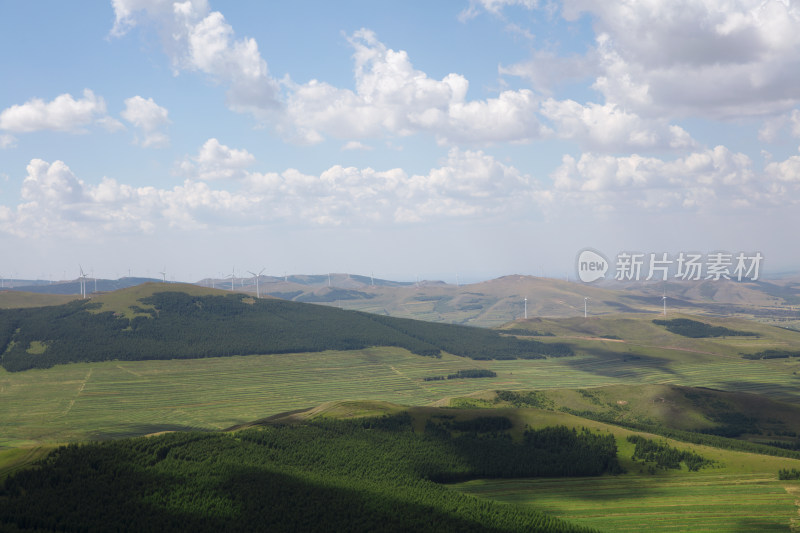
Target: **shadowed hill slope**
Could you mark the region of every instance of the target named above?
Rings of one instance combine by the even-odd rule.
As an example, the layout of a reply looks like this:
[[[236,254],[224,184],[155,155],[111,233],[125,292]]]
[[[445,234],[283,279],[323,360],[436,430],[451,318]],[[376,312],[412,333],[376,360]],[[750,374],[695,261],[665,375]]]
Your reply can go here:
[[[257,354],[290,353],[361,349],[371,346],[397,346],[423,356],[438,356],[442,351],[475,359],[542,358],[546,355],[558,356],[573,355],[567,345],[507,337],[490,330],[394,318],[275,299],[255,299],[245,295],[192,286],[147,284],[90,300],[43,308],[0,311],[0,346],[2,366],[11,372],[68,363],[113,360],[175,359]]]

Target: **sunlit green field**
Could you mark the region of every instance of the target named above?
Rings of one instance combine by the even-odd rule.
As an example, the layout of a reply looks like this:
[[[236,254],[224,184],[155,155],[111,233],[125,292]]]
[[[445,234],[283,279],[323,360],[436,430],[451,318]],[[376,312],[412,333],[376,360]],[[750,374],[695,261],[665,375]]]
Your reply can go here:
[[[465,492],[505,502],[530,505],[551,515],[569,519],[573,523],[590,526],[606,531],[691,531],[725,532],[788,531],[799,514],[795,502],[800,486],[797,481],[777,481],[777,475],[751,474],[720,474],[712,471],[679,475],[630,475],[572,479],[486,480],[473,481],[459,486]]]
[[[735,357],[626,345],[605,341],[575,340],[579,355],[560,359],[497,361],[477,361],[446,355],[439,359],[417,356],[397,348],[376,348],[360,351],[160,361],[86,363],[15,373],[0,372],[0,447],[146,434],[159,431],[185,429],[220,429],[286,411],[312,407],[326,401],[348,399],[383,400],[408,405],[422,405],[480,390],[574,388],[615,384],[668,383],[761,393],[773,398],[800,402],[796,362],[790,360],[750,361]],[[427,376],[444,375],[468,368],[488,368],[498,373],[497,378],[433,381],[422,381]]]
[[[665,442],[674,447],[691,450],[715,462],[697,472],[689,472],[684,465],[678,470],[657,470],[652,475],[643,464],[632,461],[634,446],[627,441],[627,436],[636,433],[619,427],[552,413],[523,409],[519,414],[531,427],[552,423],[547,417],[560,416],[559,423],[575,427],[582,425],[601,432],[608,431],[616,435],[620,464],[628,471],[621,475],[590,478],[527,479],[515,480],[477,480],[451,485],[454,489],[494,500],[531,506],[550,515],[567,518],[574,523],[594,527],[604,531],[684,531],[733,532],[788,531],[798,518],[800,489],[800,481],[779,481],[778,469],[800,468],[800,460],[760,455],[690,444],[645,434],[645,437]]]

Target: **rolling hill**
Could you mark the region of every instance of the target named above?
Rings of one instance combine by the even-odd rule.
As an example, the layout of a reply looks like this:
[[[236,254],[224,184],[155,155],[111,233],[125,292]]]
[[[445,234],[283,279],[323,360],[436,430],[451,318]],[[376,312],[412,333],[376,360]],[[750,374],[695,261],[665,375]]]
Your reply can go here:
[[[115,360],[178,359],[258,354],[271,354],[363,349],[372,346],[397,346],[422,356],[439,356],[442,351],[475,359],[507,359],[573,355],[566,345],[504,336],[491,330],[394,318],[276,299],[256,299],[246,295],[193,286],[154,283],[141,285],[89,300],[74,301],[64,305],[27,309],[0,310],[0,363],[7,370],[18,371],[76,362]]]

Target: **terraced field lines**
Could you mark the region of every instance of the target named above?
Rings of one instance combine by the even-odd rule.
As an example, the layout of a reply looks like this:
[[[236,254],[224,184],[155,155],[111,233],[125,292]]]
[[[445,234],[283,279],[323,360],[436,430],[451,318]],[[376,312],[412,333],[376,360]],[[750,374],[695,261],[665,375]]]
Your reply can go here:
[[[477,481],[459,485],[460,490],[486,498],[532,506],[547,513],[566,518],[576,523],[613,531],[789,531],[790,520],[797,516],[795,497],[784,489],[785,482],[778,482],[775,476],[738,474],[693,473],[676,476],[625,475],[616,477],[546,480],[496,481]]]

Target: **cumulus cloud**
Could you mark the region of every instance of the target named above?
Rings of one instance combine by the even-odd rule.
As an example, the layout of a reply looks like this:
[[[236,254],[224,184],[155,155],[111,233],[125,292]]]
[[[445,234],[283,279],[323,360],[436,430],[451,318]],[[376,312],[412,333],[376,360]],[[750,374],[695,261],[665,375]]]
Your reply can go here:
[[[77,133],[84,132],[86,127],[96,121],[104,119],[106,114],[106,103],[101,97],[97,97],[90,89],[84,89],[83,98],[75,99],[71,94],[61,94],[49,102],[35,97],[24,104],[14,105],[0,112],[0,129],[15,132],[31,132],[47,130]]]
[[[758,133],[759,139],[765,142],[774,142],[778,140],[784,132],[788,132],[793,137],[800,137],[800,110],[795,109],[790,112],[766,119]]]
[[[530,177],[482,152],[452,149],[440,165],[425,174],[410,175],[398,168],[380,171],[369,168],[333,166],[318,175],[309,175],[292,168],[279,173],[246,172],[241,169],[252,161],[248,152],[232,150],[211,138],[193,160],[198,176],[201,169],[227,176],[231,170],[243,176],[229,190],[212,188],[208,183],[190,178],[172,189],[130,186],[105,177],[97,184],[89,184],[77,178],[65,163],[58,161],[51,163],[38,159],[30,161],[22,188],[22,203],[14,207],[0,206],[0,230],[22,236],[59,235],[91,235],[101,232],[151,232],[160,227],[199,229],[209,226],[222,227],[289,222],[296,226],[323,226],[412,223],[433,219],[498,215],[528,206],[537,185]]]
[[[264,198],[273,198],[278,212],[287,217],[294,212],[293,220],[309,220],[315,223],[336,225],[361,222],[410,223],[439,218],[470,216],[486,216],[515,209],[532,197],[531,192],[536,185],[530,177],[480,151],[463,151],[451,149],[442,164],[423,175],[410,175],[398,168],[382,171],[366,168],[334,166],[317,176],[306,175],[292,168],[282,173],[250,174],[247,179],[248,187]]]
[[[245,169],[255,163],[255,157],[245,149],[234,149],[222,144],[215,137],[207,140],[199,150],[197,156],[186,158],[180,165],[180,171],[185,175],[202,180],[208,180],[242,178],[245,174]]]
[[[49,235],[90,236],[105,232],[152,232],[159,228],[201,229],[219,217],[233,225],[242,223],[242,214],[251,211],[255,202],[249,195],[211,189],[207,184],[189,180],[171,189],[158,189],[154,187],[133,187],[104,177],[99,184],[91,185],[77,178],[63,161],[49,162],[34,158],[27,167],[27,174],[22,185],[22,202],[15,208],[4,206],[0,210],[0,229],[5,232],[25,237]]]
[[[535,211],[552,213],[567,209],[582,212],[613,212],[633,217],[658,213],[761,213],[766,208],[796,209],[800,199],[800,155],[769,163],[759,172],[749,157],[720,146],[670,160],[634,155],[622,157],[592,153],[564,157],[547,185],[481,151],[451,149],[439,165],[422,174],[410,174],[400,168],[381,170],[335,165],[316,175],[289,168],[281,172],[250,172],[243,168],[251,162],[247,151],[234,151],[211,138],[193,161],[197,175],[203,160],[212,174],[214,162],[229,161],[215,169],[222,174],[232,170],[241,177],[222,190],[191,177],[173,188],[133,187],[104,176],[96,185],[78,179],[62,161],[31,160],[21,190],[22,202],[15,206],[0,206],[0,231],[27,237],[47,235],[94,235],[104,232],[150,232],[166,227],[189,230],[289,223],[296,227],[413,224],[446,219],[526,216]]]
[[[468,81],[463,76],[452,73],[439,80],[431,79],[424,73],[414,68],[406,52],[388,49],[371,30],[361,29],[348,38],[354,50],[356,90],[342,89],[316,80],[300,85],[293,85],[287,103],[288,120],[306,142],[319,142],[327,136],[342,138],[360,138],[387,135],[402,136],[420,132],[434,133],[443,143],[460,142],[489,143],[499,141],[523,141],[541,137],[545,132],[537,118],[538,99],[528,90],[502,92],[498,97],[481,100],[467,100]]]
[[[635,155],[621,157],[584,153],[577,159],[568,155],[564,156],[561,164],[552,175],[554,187],[539,196],[542,202],[553,207],[560,205],[578,205],[602,211],[653,210],[680,211],[701,211],[783,204],[791,200],[776,193],[774,174],[769,165],[760,176],[754,169],[751,159],[744,154],[732,152],[722,145],[715,148],[689,154],[671,161]]]
[[[800,81],[800,5],[776,0],[707,0],[653,3],[628,0],[617,2],[595,2],[587,0],[564,0],[562,14],[567,20],[575,20],[585,13],[591,14],[597,38],[596,52],[602,71],[593,87],[602,92],[607,102],[645,114],[672,116],[700,115],[715,118],[726,118],[747,115],[767,115],[785,111],[796,105],[800,100],[795,89]]]
[[[541,113],[553,123],[556,134],[559,138],[577,141],[591,150],[635,150],[661,148],[676,149],[690,148],[695,144],[688,132],[678,126],[669,124],[663,120],[646,120],[633,113],[627,112],[613,104],[602,105],[591,103],[583,105],[571,100],[558,101],[553,99],[549,99],[542,103]]]
[[[211,12],[206,0],[190,0],[183,2],[174,2],[166,0],[112,0],[116,20],[111,35],[119,37],[139,24],[152,24],[160,31],[164,48],[176,71],[197,71],[207,75],[216,82],[228,88],[227,95],[228,106],[236,112],[249,113],[261,118],[281,107],[279,83],[270,76],[266,61],[262,58],[256,41],[251,38],[236,39],[234,30],[220,12]]]
[[[152,98],[145,99],[138,95],[125,100],[125,109],[121,112],[121,116],[126,120],[142,131],[144,138],[139,142],[144,147],[150,147],[159,148],[169,146],[169,137],[159,129],[170,123],[168,116],[168,111],[154,102]]]

